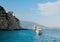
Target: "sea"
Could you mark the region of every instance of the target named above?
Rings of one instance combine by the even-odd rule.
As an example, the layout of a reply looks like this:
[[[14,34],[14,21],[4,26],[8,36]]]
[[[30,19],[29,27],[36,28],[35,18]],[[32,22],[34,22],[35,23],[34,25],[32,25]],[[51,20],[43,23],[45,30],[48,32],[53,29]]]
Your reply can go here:
[[[40,35],[36,35],[36,32],[34,30],[28,29],[30,30],[17,30],[7,31],[3,30],[5,31],[0,31],[0,42],[60,42],[60,29],[44,29],[40,31]]]

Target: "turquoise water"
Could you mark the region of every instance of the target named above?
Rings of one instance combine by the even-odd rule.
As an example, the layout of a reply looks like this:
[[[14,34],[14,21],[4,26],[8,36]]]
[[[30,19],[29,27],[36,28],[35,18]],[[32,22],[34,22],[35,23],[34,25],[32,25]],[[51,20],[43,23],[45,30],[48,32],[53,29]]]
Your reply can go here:
[[[41,31],[41,35],[39,36],[36,35],[35,31],[31,30],[19,30],[15,31],[17,30],[13,31],[0,31],[0,42],[60,42],[60,30],[56,29],[46,29]]]

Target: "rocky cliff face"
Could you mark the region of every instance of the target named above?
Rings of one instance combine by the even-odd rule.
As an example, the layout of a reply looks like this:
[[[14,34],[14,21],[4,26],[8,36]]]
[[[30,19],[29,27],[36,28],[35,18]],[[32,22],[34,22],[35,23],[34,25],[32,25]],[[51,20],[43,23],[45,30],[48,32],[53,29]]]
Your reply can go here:
[[[13,17],[13,12],[7,12],[7,14],[5,10],[1,5],[0,7],[0,30],[4,30],[2,29],[6,30],[5,29],[9,30],[20,29],[21,29],[20,23],[19,19],[14,16]]]

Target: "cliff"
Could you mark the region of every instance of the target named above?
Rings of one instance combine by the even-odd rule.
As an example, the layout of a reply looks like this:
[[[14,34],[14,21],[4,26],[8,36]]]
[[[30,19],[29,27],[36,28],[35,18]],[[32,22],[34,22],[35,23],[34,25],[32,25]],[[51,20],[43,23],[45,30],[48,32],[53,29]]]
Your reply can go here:
[[[20,29],[24,29],[20,26],[20,22],[19,19],[14,16],[13,17],[13,12],[9,11],[11,12],[6,12],[4,8],[1,6],[0,7],[0,30],[11,30]]]

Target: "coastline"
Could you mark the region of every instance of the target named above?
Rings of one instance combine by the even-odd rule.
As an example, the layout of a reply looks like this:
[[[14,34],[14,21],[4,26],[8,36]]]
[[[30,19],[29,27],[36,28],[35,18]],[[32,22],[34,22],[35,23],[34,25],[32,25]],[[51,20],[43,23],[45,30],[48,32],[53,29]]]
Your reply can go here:
[[[28,29],[21,28],[19,29],[0,29],[0,31],[10,31],[21,30],[30,30]]]

